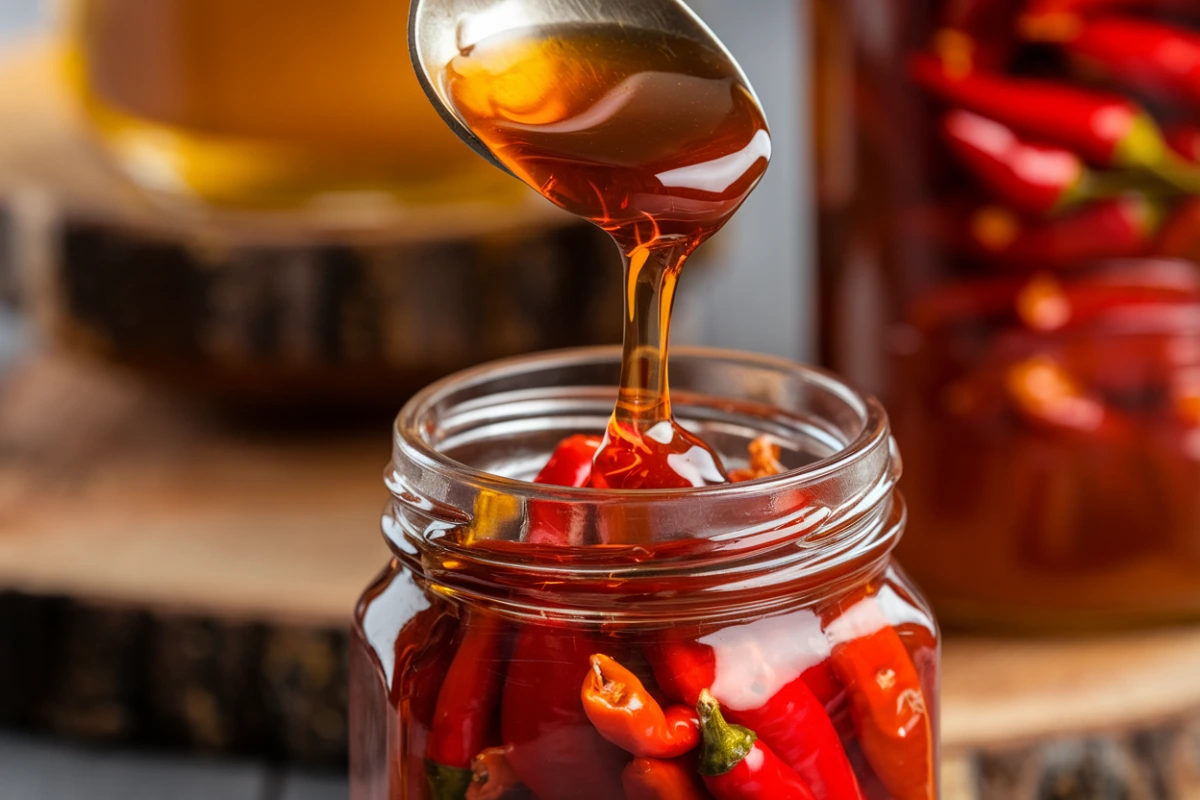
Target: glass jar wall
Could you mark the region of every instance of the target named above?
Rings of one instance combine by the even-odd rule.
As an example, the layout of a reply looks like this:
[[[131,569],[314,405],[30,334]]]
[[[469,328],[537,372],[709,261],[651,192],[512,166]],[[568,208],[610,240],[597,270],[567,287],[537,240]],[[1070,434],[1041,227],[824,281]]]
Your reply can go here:
[[[675,414],[721,453],[732,469],[745,463],[748,442],[764,433],[780,444],[787,473],[750,482],[681,492],[564,489],[526,482],[564,436],[604,429],[619,371],[619,351],[604,349],[555,353],[492,364],[451,377],[413,398],[398,418],[384,532],[396,558],[364,595],[356,614],[352,652],[351,725],[352,797],[357,800],[522,796],[542,799],[729,796],[728,784],[747,779],[744,771],[776,765],[772,796],[835,798],[936,798],[938,631],[923,600],[889,556],[904,527],[904,505],[893,489],[899,469],[882,407],[822,373],[766,358],[709,351],[672,354]],[[611,728],[589,695],[604,688],[680,717],[695,735],[695,707],[712,712],[709,691],[727,722],[753,730],[757,740],[706,715],[703,747],[694,739],[646,738]],[[561,530],[570,544],[544,545],[547,525]],[[641,795],[650,784],[675,786],[675,795]]]
[[[1200,105],[1176,53],[1200,55],[1200,18],[1188,4],[1022,0],[864,4],[828,1],[813,5],[823,344],[826,361],[878,394],[888,407],[906,460],[912,527],[900,554],[947,622],[1014,627],[1091,627],[1200,616],[1200,155],[1194,125]]]

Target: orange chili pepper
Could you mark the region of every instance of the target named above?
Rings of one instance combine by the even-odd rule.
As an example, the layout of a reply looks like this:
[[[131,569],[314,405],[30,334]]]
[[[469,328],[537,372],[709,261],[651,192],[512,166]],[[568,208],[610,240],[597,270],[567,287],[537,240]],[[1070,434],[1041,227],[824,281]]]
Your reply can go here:
[[[1073,377],[1064,365],[1049,355],[1037,355],[1021,361],[1009,367],[1006,375],[1005,386],[1016,411],[1031,424],[1050,430],[1087,435],[1108,442],[1126,442],[1136,435],[1131,422],[1097,395],[1090,392]]]
[[[752,440],[748,446],[749,462],[747,467],[730,473],[730,482],[741,482],[776,475],[783,472],[785,468],[780,460],[781,449],[769,437],[764,435]]]
[[[863,593],[856,601],[852,598],[839,604],[844,611],[843,615],[825,627],[832,644],[831,660],[835,672],[846,688],[851,704],[851,711],[861,748],[876,775],[897,800],[932,800],[937,796],[932,726],[919,674],[900,637],[881,612],[873,596]]]
[[[664,760],[649,758],[636,758],[622,772],[622,781],[626,800],[705,800],[711,797],[703,785],[694,765],[683,759]]]
[[[581,690],[583,707],[589,719],[604,738],[636,756],[663,759],[675,758],[695,748],[700,740],[698,717],[693,710],[685,706],[671,706],[664,710],[647,691],[637,676],[610,657],[601,654],[591,656],[591,670],[585,678]]]
[[[503,747],[487,748],[472,759],[472,781],[466,792],[465,800],[500,800],[522,785],[507,758],[507,749]]]

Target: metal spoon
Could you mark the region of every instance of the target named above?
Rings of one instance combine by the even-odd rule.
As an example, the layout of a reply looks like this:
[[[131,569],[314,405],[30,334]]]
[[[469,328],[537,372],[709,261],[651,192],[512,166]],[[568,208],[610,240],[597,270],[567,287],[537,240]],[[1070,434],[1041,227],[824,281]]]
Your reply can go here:
[[[692,40],[724,56],[747,88],[751,86],[737,62],[707,25],[682,0],[411,0],[409,20],[409,53],[419,83],[436,110],[451,129],[476,152],[498,168],[512,174],[455,112],[445,92],[443,71],[454,58],[484,39],[507,31],[562,24],[592,24],[619,27],[626,30],[662,32]]]

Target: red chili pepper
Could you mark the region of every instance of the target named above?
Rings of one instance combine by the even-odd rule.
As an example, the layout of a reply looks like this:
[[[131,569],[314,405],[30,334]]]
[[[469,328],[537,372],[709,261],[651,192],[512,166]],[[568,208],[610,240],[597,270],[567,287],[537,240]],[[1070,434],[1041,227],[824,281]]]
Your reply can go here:
[[[611,421],[594,460],[591,485],[597,488],[620,489],[663,489],[686,488],[726,483],[728,479],[715,455],[703,441],[680,426],[673,420],[660,422],[647,431],[639,431],[627,423]]]
[[[1068,282],[1061,281],[1048,274],[1035,275],[1017,294],[1014,301],[1018,318],[1030,329],[1045,332],[1081,327],[1120,316],[1122,312],[1137,308],[1158,308],[1196,304],[1200,299],[1200,278],[1191,266],[1173,262],[1144,261],[1138,263],[1131,269],[1102,270]]]
[[[1051,42],[1068,40],[1077,35],[1088,17],[1124,12],[1145,13],[1152,15],[1195,15],[1200,10],[1194,0],[1029,0],[1027,8],[1020,18],[1017,27],[1022,37],[1029,40]]]
[[[1027,222],[1008,209],[998,206],[986,206],[971,214],[965,233],[969,253],[1013,270],[1028,271],[1036,269],[1061,270],[1076,268],[1094,260],[1138,256],[1148,251],[1162,222],[1162,208],[1142,195],[1129,194],[1121,197],[1095,203],[1070,215],[1049,220]]]
[[[842,613],[826,625],[826,632],[832,645],[831,659],[835,671],[847,690],[860,745],[874,771],[897,800],[933,800],[937,797],[933,729],[919,675],[902,641],[883,615],[873,597],[863,592],[837,604]]]
[[[727,483],[728,478],[717,456],[705,443],[672,420],[661,422],[645,431],[637,430],[634,425],[613,420],[609,424],[602,444],[596,453],[590,485],[595,488],[624,490],[639,489],[678,489]],[[647,516],[634,503],[632,507],[608,505],[599,510],[596,528],[601,543],[608,545],[636,545],[643,548],[650,546],[653,533],[646,526]]]
[[[690,758],[663,760],[648,758],[636,758],[623,770],[622,779],[625,800],[704,800],[711,797],[700,779]]]
[[[576,434],[561,441],[533,482],[540,484],[579,488],[588,485],[592,472],[592,461],[601,441],[599,437]],[[531,501],[530,506],[528,532],[526,538],[526,543],[550,545],[582,544],[580,531],[581,527],[577,519],[578,511],[572,504],[547,501]]]
[[[464,626],[462,639],[438,696],[438,703],[427,752],[427,771],[434,798],[459,798],[470,783],[471,759],[490,744],[504,678],[500,665],[506,629],[497,618],[473,614]],[[590,477],[592,456],[599,443],[599,438],[576,435],[561,441],[535,479],[535,483],[574,486],[584,486]],[[573,510],[567,504],[531,503],[529,541],[544,544],[568,544],[573,526]]]
[[[1003,67],[1014,50],[1014,22],[1022,0],[949,0],[943,7],[941,15],[941,28],[934,34],[932,47],[956,74],[979,70],[997,70]]]
[[[1166,141],[1174,152],[1192,164],[1200,164],[1200,126],[1193,124],[1175,124],[1167,128],[1165,132]]]
[[[748,729],[725,721],[715,698],[706,689],[701,691],[697,704],[697,712],[700,718],[703,741],[699,770],[705,784],[718,800],[815,800],[816,796],[801,778]],[[828,795],[833,799],[841,795]]]
[[[1142,93],[1195,109],[1200,108],[1200,34],[1163,24],[1129,18],[1100,18],[1086,22],[1073,37],[1061,44],[1064,51],[1090,75],[1100,73],[1104,78]]]
[[[409,720],[406,736],[407,748],[402,768],[396,780],[402,782],[411,796],[419,800],[428,796],[429,787],[426,775],[426,748],[436,709],[439,688],[452,662],[454,653],[453,645],[459,622],[454,616],[436,608],[429,608],[420,612],[401,629],[394,644],[392,674],[398,678],[393,681],[389,694],[400,718]]]
[[[845,690],[836,677],[829,662],[826,660],[806,670],[801,674],[801,678],[811,691],[816,699],[829,711],[831,707],[839,703],[845,697]]]
[[[487,747],[498,743],[497,716],[503,677],[503,648],[505,637],[505,624],[494,616],[471,611],[460,628],[460,637],[455,655],[446,673],[439,692],[426,753],[427,772],[434,800],[461,798],[471,782],[471,760]]]
[[[1098,401],[1110,396],[1123,397],[1154,398],[1156,407],[1168,405],[1173,386],[1180,375],[1194,369],[1200,359],[1195,343],[1200,325],[1200,303],[1193,303],[1187,307],[1191,318],[1182,326],[1172,324],[1170,314],[1161,314],[1158,309],[1148,309],[1159,328],[1120,333],[1113,335],[1066,337],[1052,355],[1072,377]],[[1120,427],[1126,430],[1135,423],[1126,416]],[[1118,411],[1106,403],[1106,411],[1115,415]],[[1123,441],[1135,446],[1138,438]]]
[[[1169,303],[1135,299],[1124,305],[1104,297],[1104,289],[1088,286],[1080,290],[1084,301],[1094,301],[1086,295],[1096,292],[1098,328],[1087,327],[1080,335],[1048,336],[1011,327],[998,329],[987,352],[969,372],[953,382],[943,395],[949,411],[978,425],[984,417],[1016,416],[1038,432],[1031,441],[1070,437],[1078,444],[1120,454],[1135,447],[1143,433],[1134,420],[1114,406],[1108,396],[1135,397],[1139,403],[1166,397],[1173,374],[1196,359],[1193,343],[1200,326],[1200,303],[1195,300]],[[1079,324],[1088,325],[1091,321],[1081,317]]]
[[[965,110],[958,109],[950,112],[943,118],[942,135],[954,153],[997,200],[1019,209],[1039,214],[1045,214],[1071,207],[1092,196],[1090,189],[1095,179],[1079,157],[1069,150],[1022,141],[1012,129],[1007,126]]]
[[[579,487],[586,486],[591,477],[592,467],[592,460],[601,441],[600,437],[577,434],[566,438],[560,442],[534,480],[535,483],[567,487]]]
[[[581,699],[585,713],[602,736],[635,756],[663,759],[675,758],[695,748],[700,739],[697,720],[692,710],[685,706],[672,706],[664,710],[647,691],[638,677],[608,656],[596,654],[591,657],[591,669],[583,681]]]
[[[964,325],[976,326],[989,321],[1011,315],[1015,298],[1026,280],[1020,277],[1001,277],[957,282],[933,287],[913,301],[907,317],[909,323],[925,334],[936,334],[953,327]]]
[[[1175,207],[1164,225],[1155,250],[1156,254],[1164,257],[1185,259],[1194,263],[1200,262],[1200,198],[1191,198]]]
[[[1071,149],[1098,165],[1161,168],[1167,153],[1167,148],[1157,124],[1139,107],[1122,96],[1092,92],[1049,81],[1015,79],[993,74],[972,73],[956,76],[940,60],[924,54],[917,54],[910,62],[912,76],[920,84],[944,101],[1000,122],[1023,134]]]
[[[789,766],[799,774],[818,797],[841,800],[861,797],[856,778],[841,746],[841,739],[823,705],[814,695],[801,675],[788,682],[759,707],[750,709],[734,708],[731,697],[718,698],[725,702],[727,715],[735,722],[753,729]],[[684,702],[697,702],[701,692],[714,687],[717,681],[716,654],[712,646],[672,634],[646,650],[659,685],[667,693]]]
[[[580,685],[590,669],[590,656],[595,653],[614,650],[605,641],[593,635],[554,626],[528,624],[518,632],[503,691],[501,719],[502,735],[513,770],[540,800],[610,800],[621,797],[621,773],[629,757],[622,750],[604,739],[590,722],[580,702]]]
[[[914,301],[908,317],[910,323],[926,333],[937,334],[948,328],[961,325],[976,326],[986,323],[1003,324],[1019,321],[1032,330],[1050,332],[1093,323],[1121,310],[1142,306],[1152,307],[1194,303],[1200,296],[1200,274],[1189,264],[1170,260],[1147,259],[1131,262],[1118,262],[1075,274],[1068,280],[1037,272],[1033,277],[971,280],[936,287]],[[1196,216],[1200,219],[1199,203]]]

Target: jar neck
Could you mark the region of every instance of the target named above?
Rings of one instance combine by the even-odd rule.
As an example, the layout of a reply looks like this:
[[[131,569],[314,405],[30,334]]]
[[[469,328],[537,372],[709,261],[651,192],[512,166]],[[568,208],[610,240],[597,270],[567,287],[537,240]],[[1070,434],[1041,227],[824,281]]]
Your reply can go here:
[[[620,366],[620,351],[610,348],[544,354],[484,366],[446,379],[413,398],[397,418],[394,458],[386,480],[394,498],[384,519],[384,534],[397,556],[431,589],[466,602],[485,604],[511,616],[544,618],[554,616],[613,624],[751,614],[786,604],[815,602],[883,570],[904,526],[904,506],[895,490],[901,467],[882,407],[826,373],[768,357],[718,351],[680,351],[672,356],[674,406],[679,421],[717,449],[730,469],[744,464],[748,442],[765,435],[782,448],[783,474],[743,483],[673,491],[619,491],[563,488],[529,483],[559,440],[570,434],[602,432],[608,419]],[[535,521],[550,519],[569,534],[558,547],[525,541]]]
[[[709,539],[683,540],[667,544],[584,547],[559,547],[494,540],[465,544],[453,537],[431,534],[439,525],[424,508],[418,512],[411,499],[396,499],[384,522],[385,535],[396,556],[423,584],[440,595],[514,619],[554,619],[607,626],[669,624],[693,621],[716,622],[726,617],[740,619],[823,602],[882,575],[905,527],[906,511],[902,496],[891,490],[885,500],[836,525],[821,524],[831,516],[825,508],[798,509],[787,516],[760,546],[727,548]]]

